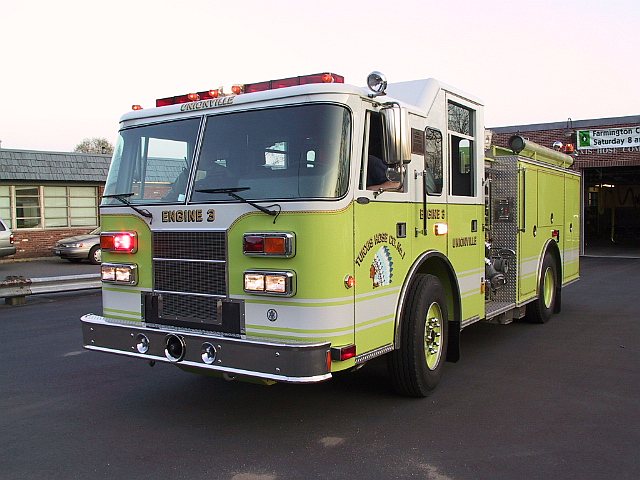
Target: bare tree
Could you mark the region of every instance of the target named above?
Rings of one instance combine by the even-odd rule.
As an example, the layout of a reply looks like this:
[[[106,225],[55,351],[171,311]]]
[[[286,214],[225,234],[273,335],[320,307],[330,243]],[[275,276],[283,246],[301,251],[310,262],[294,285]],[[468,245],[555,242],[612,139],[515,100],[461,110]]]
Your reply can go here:
[[[95,138],[86,138],[80,143],[75,147],[75,152],[98,154],[112,154],[114,147],[107,139],[103,138],[93,137]]]

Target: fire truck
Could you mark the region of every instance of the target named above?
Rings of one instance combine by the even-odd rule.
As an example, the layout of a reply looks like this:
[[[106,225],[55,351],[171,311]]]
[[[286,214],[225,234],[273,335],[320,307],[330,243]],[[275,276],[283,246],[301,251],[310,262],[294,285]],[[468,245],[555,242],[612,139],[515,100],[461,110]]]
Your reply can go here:
[[[119,134],[100,207],[103,313],[82,316],[84,348],[158,362],[169,362],[186,371],[248,381],[306,383],[325,381],[338,372],[356,370],[375,357],[386,356],[392,386],[402,396],[428,396],[441,378],[444,362],[459,360],[461,330],[478,321],[506,323],[523,318],[542,324],[561,309],[562,289],[579,278],[580,213],[579,204],[580,176],[570,169],[572,157],[514,135],[505,149],[491,145],[483,123],[483,104],[476,98],[433,79],[388,83],[382,73],[373,72],[364,87],[345,84],[343,77],[329,72],[214,89],[158,99],[154,108],[135,107],[121,118]]]

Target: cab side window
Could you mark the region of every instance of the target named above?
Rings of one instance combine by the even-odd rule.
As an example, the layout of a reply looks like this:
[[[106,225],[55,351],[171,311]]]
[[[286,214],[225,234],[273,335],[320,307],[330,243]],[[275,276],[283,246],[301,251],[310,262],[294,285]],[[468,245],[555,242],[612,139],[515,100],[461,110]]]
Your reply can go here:
[[[380,114],[376,112],[369,112],[369,118],[368,141],[365,157],[363,163],[367,165],[366,174],[366,188],[381,184],[387,180],[386,175],[387,167],[383,160],[382,138],[383,134],[382,118]]]
[[[425,164],[427,193],[431,195],[438,195],[442,193],[443,179],[443,167],[442,144],[442,133],[438,130],[431,128],[427,128],[425,132]]]
[[[451,188],[451,194],[461,196],[475,196],[475,182],[476,170],[474,150],[475,144],[473,135],[474,129],[474,112],[470,109],[449,101],[448,108],[448,127]]]

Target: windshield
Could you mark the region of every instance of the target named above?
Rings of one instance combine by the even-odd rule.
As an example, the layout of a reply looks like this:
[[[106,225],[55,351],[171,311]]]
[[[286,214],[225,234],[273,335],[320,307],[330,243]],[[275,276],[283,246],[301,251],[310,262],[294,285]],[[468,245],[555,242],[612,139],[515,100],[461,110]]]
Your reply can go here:
[[[351,131],[350,112],[345,108],[337,105],[314,104],[207,116],[191,190],[187,189],[195,151],[201,118],[196,118],[125,129],[121,131],[115,150],[103,196],[114,195],[126,196],[126,200],[132,204],[185,203],[190,190],[192,202],[206,202],[239,201],[226,193],[210,191],[216,189],[242,189],[241,198],[251,200],[280,200],[304,198],[339,198],[346,194],[349,177],[349,158]],[[121,205],[121,201],[116,198],[103,198],[102,205]]]
[[[316,104],[264,110],[256,110],[208,117],[196,171],[191,200],[195,202],[216,201],[235,201],[225,193],[203,192],[199,190],[245,187],[240,195],[246,199],[338,198],[346,193],[348,185],[348,167],[351,125],[348,109],[334,105]]]
[[[199,118],[189,119],[127,129],[120,131],[104,191],[104,195],[112,195],[134,193],[127,200],[134,204],[148,203],[185,202],[188,177],[194,155],[200,122]],[[121,202],[114,198],[103,198],[102,205],[119,205]]]

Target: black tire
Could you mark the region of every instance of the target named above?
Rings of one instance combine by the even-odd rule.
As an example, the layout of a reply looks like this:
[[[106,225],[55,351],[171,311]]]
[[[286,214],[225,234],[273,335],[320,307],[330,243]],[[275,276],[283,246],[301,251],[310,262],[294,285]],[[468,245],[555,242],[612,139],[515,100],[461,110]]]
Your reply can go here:
[[[438,278],[432,275],[419,274],[414,280],[408,291],[401,321],[401,347],[388,355],[388,367],[393,386],[396,392],[402,395],[416,397],[425,397],[436,387],[442,375],[442,370],[447,354],[448,326],[448,316],[446,299],[443,287]],[[431,327],[426,323],[431,321]],[[431,352],[433,348],[437,353]]]
[[[88,256],[90,263],[96,265],[101,263],[101,251],[100,246],[96,245],[96,246],[92,247],[90,251]]]
[[[544,257],[538,281],[538,298],[527,306],[526,318],[528,322],[541,324],[545,323],[550,319],[553,313],[557,299],[559,286],[558,271],[555,260],[551,253],[547,252]]]

